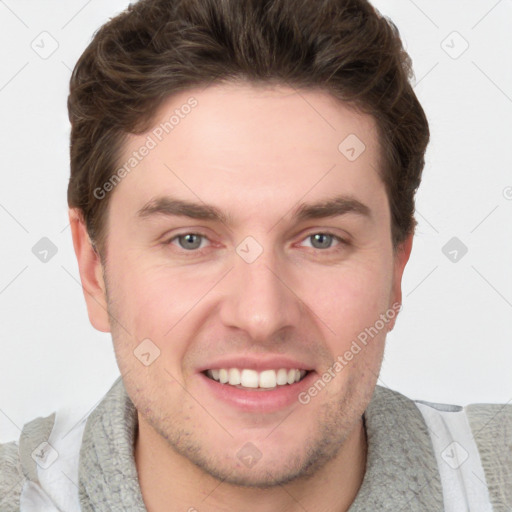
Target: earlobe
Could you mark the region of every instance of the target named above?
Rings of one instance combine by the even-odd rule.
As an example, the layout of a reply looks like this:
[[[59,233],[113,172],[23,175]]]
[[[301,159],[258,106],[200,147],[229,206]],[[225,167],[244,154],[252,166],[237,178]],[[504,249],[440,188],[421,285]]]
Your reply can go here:
[[[414,234],[412,233],[398,246],[394,256],[393,284],[390,303],[390,307],[397,303],[402,304],[402,291],[401,287],[403,272],[411,254]],[[388,325],[388,331],[392,330],[395,324],[398,315],[395,315]]]
[[[106,297],[106,289],[103,277],[103,271],[101,261],[99,255],[94,248],[89,237],[81,212],[75,208],[71,208],[68,212],[74,248],[77,259],[83,291],[88,311],[89,319],[94,328],[102,332],[110,332],[110,325]]]

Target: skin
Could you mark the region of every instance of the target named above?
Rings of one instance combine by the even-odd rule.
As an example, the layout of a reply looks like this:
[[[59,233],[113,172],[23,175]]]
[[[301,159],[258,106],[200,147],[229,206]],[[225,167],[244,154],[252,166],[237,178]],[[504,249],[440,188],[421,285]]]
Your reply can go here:
[[[93,249],[78,211],[70,210],[72,234],[90,320],[98,331],[111,332],[117,360],[127,392],[138,410],[139,428],[134,453],[143,497],[149,511],[189,510],[212,511],[346,511],[354,499],[364,477],[367,446],[362,417],[374,390],[381,365],[386,335],[393,327],[396,316],[306,405],[298,404],[269,414],[244,413],[208,394],[196,369],[221,355],[285,354],[307,362],[320,375],[348,350],[354,339],[401,299],[401,278],[412,248],[412,235],[394,251],[391,241],[390,211],[384,185],[377,172],[381,161],[375,120],[336,101],[325,92],[263,87],[237,83],[189,90],[169,98],[160,108],[154,126],[165,120],[192,95],[199,103],[109,194],[106,268]],[[230,223],[160,215],[140,220],[136,212],[155,196],[162,194],[213,205],[232,217]],[[299,202],[313,203],[340,194],[349,195],[370,207],[371,218],[353,213],[297,223],[291,214]],[[350,134],[356,134],[367,148],[355,161],[349,161],[337,147]],[[249,235],[261,245],[263,253],[250,265],[234,249]],[[146,337],[160,349],[160,356],[146,367],[132,352]],[[252,468],[242,465],[236,453],[249,441],[263,454]],[[122,163],[146,141],[147,133],[127,138]],[[200,249],[189,250],[186,240],[175,238],[186,233],[202,233]],[[349,242],[317,242],[312,235],[329,232]]]

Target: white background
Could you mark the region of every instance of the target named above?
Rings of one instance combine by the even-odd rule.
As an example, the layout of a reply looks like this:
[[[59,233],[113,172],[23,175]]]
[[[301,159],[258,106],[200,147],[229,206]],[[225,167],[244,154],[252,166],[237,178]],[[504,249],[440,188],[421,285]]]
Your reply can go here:
[[[403,284],[403,308],[394,331],[389,336],[380,382],[413,398],[463,405],[478,402],[507,402],[512,400],[512,59],[512,1],[377,0],[373,3],[396,23],[414,63],[416,91],[430,121],[432,137],[422,184],[417,196],[418,229]],[[110,335],[94,331],[88,320],[68,224],[66,194],[69,172],[69,126],[66,104],[71,69],[98,27],[128,5],[127,0],[71,0],[65,1],[7,0],[0,2],[0,129],[1,151],[0,224],[1,241],[0,266],[0,441],[16,439],[23,424],[38,416],[46,416],[65,404],[78,404],[86,411],[94,407],[118,376]],[[454,263],[444,255],[441,248],[454,236],[468,247],[468,253]],[[31,251],[41,237],[48,237],[59,251],[44,264]],[[46,37],[45,49],[52,47],[45,30],[59,43],[55,52],[44,60],[32,48]]]

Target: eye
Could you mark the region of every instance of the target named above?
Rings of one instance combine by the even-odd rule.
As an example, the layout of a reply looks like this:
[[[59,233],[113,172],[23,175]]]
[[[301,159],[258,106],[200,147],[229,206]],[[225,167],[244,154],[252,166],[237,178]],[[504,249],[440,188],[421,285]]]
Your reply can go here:
[[[329,249],[332,247],[332,243],[335,239],[338,243],[337,245],[345,245],[348,243],[339,237],[331,233],[325,232],[319,232],[317,233],[313,233],[307,236],[304,240],[311,240],[312,245],[311,245],[313,249]]]
[[[201,248],[201,242],[205,239],[207,239],[206,236],[199,233],[183,233],[175,236],[169,240],[163,243],[166,245],[169,245],[176,241],[178,242],[180,248],[186,251],[196,251]]]
[[[164,245],[176,245],[185,252],[194,252],[201,253],[203,248],[205,248],[202,242],[208,239],[206,235],[199,233],[188,232],[188,233],[179,234],[164,242]],[[348,242],[338,236],[328,232],[317,232],[309,235],[302,240],[311,240],[310,248],[325,251],[333,247],[334,240],[338,243],[334,247],[342,245],[348,245]]]

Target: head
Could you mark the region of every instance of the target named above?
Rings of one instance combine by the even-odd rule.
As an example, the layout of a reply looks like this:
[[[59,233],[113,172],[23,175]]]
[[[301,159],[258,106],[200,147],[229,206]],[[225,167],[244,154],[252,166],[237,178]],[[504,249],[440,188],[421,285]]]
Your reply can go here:
[[[411,250],[414,227],[414,195],[419,185],[429,133],[425,115],[410,85],[411,65],[395,26],[362,0],[270,0],[265,2],[248,0],[141,0],[101,27],[73,70],[68,103],[71,125],[71,176],[68,192],[73,238],[91,324],[100,331],[111,332],[117,360],[127,390],[139,412],[139,422],[151,427],[174,451],[212,475],[239,485],[264,487],[308,476],[336,455],[363,414],[375,386],[382,359],[386,334],[393,327],[401,300],[401,277]],[[243,406],[232,401],[204,372],[232,365],[250,368],[271,363],[307,370],[307,386],[296,383],[293,403],[277,397],[274,404]],[[240,452],[255,447],[262,458],[251,468],[241,463]]]

